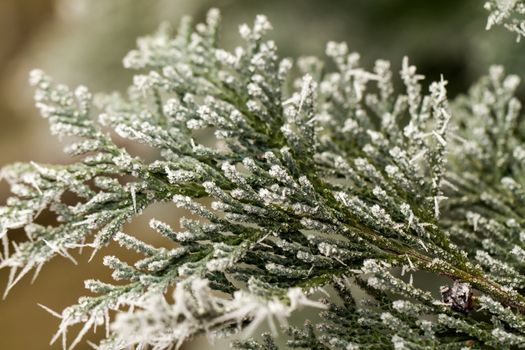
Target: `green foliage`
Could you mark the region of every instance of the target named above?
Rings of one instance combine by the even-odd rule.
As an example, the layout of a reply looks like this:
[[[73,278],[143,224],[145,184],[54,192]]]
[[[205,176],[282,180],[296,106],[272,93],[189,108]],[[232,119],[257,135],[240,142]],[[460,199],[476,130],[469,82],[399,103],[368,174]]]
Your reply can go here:
[[[448,104],[444,79],[424,88],[421,77],[405,57],[399,75],[403,88],[397,92],[389,62],[378,60],[370,72],[359,65],[359,55],[349,52],[346,44],[329,42],[326,51],[331,63],[315,58],[279,59],[275,44],[263,37],[271,26],[264,16],[257,16],[252,27],[241,25],[242,45],[229,52],[218,46],[219,12],[210,10],[206,22],[193,28],[186,18],[175,35],[164,25],[155,35],[138,40],[138,47],[124,58],[125,67],[138,70],[128,93],[92,97],[84,86],[72,91],[38,71],[31,73],[38,107],[56,135],[75,139],[65,150],[79,159],[71,165],[17,164],[1,170],[14,195],[0,211],[0,233],[6,247],[0,267],[11,269],[8,288],[58,254],[73,259],[68,250],[88,246],[95,252],[113,240],[145,256],[131,265],[111,255],[104,259],[118,285],[88,279],[85,287],[97,295],[83,298],[57,315],[61,320],[57,336],[67,348],[66,331],[79,322],[85,325],[68,347],[73,348],[92,327],[105,324],[108,338],[96,347],[100,349],[146,348],[163,349],[178,347],[190,337],[204,333],[211,337],[254,334],[265,321],[272,331],[261,338],[235,341],[235,346],[245,349],[275,349],[278,325],[287,329],[291,348],[330,349],[400,349],[525,348],[525,236],[522,203],[525,199],[523,127],[519,103],[513,95],[520,79],[496,67],[465,95]],[[159,220],[150,221],[151,229],[177,243],[177,248],[154,247],[120,231],[123,225],[151,204],[171,201],[181,210],[197,215],[200,219],[182,218],[180,232]],[[159,151],[159,159],[149,163],[116,146],[106,128],[126,139],[142,143]],[[297,328],[288,326],[288,317],[303,306],[321,309],[322,321]],[[451,285],[435,291],[419,287],[412,278],[415,271],[448,278]],[[29,239],[8,249],[7,230],[23,227]],[[33,222],[44,208],[57,214],[58,225],[44,227]],[[65,191],[75,192],[81,200],[73,205],[62,202]],[[329,298],[315,301],[317,291],[325,291]],[[174,303],[164,296],[174,285]],[[203,131],[211,136],[205,143],[197,140]],[[211,198],[211,205],[205,205],[201,198]]]

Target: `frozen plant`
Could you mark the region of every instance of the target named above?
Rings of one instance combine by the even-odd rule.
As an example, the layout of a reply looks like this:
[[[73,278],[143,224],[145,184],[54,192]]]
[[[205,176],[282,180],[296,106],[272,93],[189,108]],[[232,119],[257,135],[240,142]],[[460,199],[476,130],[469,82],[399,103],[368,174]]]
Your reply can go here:
[[[116,94],[94,97],[84,86],[73,90],[54,82],[40,70],[30,73],[37,106],[50,124],[52,133],[73,140],[65,150],[79,159],[70,165],[16,164],[2,169],[2,177],[9,182],[13,195],[0,210],[0,233],[4,248],[0,267],[10,269],[7,291],[31,271],[36,276],[44,264],[57,254],[73,260],[70,250],[88,247],[93,254],[113,240],[145,256],[131,265],[111,255],[103,258],[117,284],[87,279],[86,288],[94,293],[59,313],[48,310],[61,320],[54,340],[61,339],[64,348],[74,348],[93,327],[104,326],[108,335],[96,349],[175,349],[196,335],[204,334],[211,339],[241,333],[233,345],[242,349],[275,349],[280,327],[287,332],[287,347],[315,349],[525,349],[525,133],[518,100],[513,96],[520,79],[495,66],[467,94],[449,103],[444,78],[425,87],[422,77],[405,57],[398,77],[404,88],[397,90],[390,63],[379,59],[371,70],[361,67],[358,54],[349,52],[345,43],[328,43],[326,53],[331,63],[311,57],[294,60],[278,58],[275,42],[264,38],[271,26],[265,16],[257,16],[253,25],[239,26],[243,44],[229,52],[218,45],[219,12],[211,9],[205,22],[192,27],[189,19],[183,20],[176,34],[164,24],[154,36],[142,38],[124,60],[125,67],[138,70],[126,95]],[[165,201],[201,219],[182,218],[179,230],[157,220],[150,221],[151,230],[175,242],[177,248],[155,247],[123,232],[123,225],[150,205]],[[115,144],[107,128],[126,139],[139,142],[159,151],[159,159],[149,163]],[[287,319],[302,307],[317,309],[323,320],[294,328]],[[447,278],[447,286],[429,290],[418,284],[416,272]],[[58,225],[42,226],[33,222],[44,209],[56,214]],[[17,244],[8,239],[9,229],[24,228],[28,240]],[[64,203],[65,192],[74,192],[80,200],[75,204]],[[271,332],[255,339],[261,324],[267,324]],[[68,340],[67,330],[80,323],[82,329]],[[207,142],[198,142],[203,132],[211,135]]]
[[[491,28],[495,25],[503,25],[508,30],[515,33],[517,36],[518,43],[524,35],[525,37],[525,2],[522,0],[487,0],[484,6],[486,10],[490,12],[486,26],[487,30]]]

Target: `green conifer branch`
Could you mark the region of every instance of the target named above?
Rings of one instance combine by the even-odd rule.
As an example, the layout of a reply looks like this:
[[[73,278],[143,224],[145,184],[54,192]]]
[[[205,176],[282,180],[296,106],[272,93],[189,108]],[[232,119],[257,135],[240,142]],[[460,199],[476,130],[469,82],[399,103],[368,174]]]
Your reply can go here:
[[[29,272],[39,272],[43,264],[58,254],[74,260],[69,250],[88,246],[95,252],[112,241],[145,257],[131,264],[109,255],[104,259],[118,285],[87,279],[85,288],[98,295],[79,298],[79,302],[54,315],[62,319],[54,341],[61,337],[64,348],[74,348],[91,328],[105,323],[108,336],[96,349],[146,348],[163,349],[178,347],[193,336],[205,333],[209,336],[253,335],[264,321],[272,331],[261,339],[237,340],[235,346],[245,349],[275,349],[279,325],[288,329],[288,346],[315,349],[402,349],[525,348],[525,282],[524,177],[523,121],[518,100],[513,95],[520,80],[496,66],[466,94],[448,103],[445,79],[430,84],[427,93],[421,77],[405,57],[400,68],[401,91],[396,90],[389,62],[378,60],[371,71],[359,66],[359,55],[350,53],[345,43],[328,43],[326,53],[332,64],[313,58],[279,59],[274,41],[264,39],[271,26],[264,16],[258,16],[252,26],[240,25],[243,44],[230,52],[218,46],[219,12],[211,9],[205,23],[193,27],[186,18],[176,34],[164,24],[154,36],[142,38],[124,60],[125,67],[138,70],[128,93],[92,96],[84,86],[72,91],[38,71],[31,73],[37,105],[56,136],[75,138],[65,151],[80,158],[71,165],[15,164],[1,170],[14,194],[0,210],[0,234],[5,246],[0,267],[10,269],[7,291]],[[122,232],[124,224],[153,203],[169,202],[201,219],[182,218],[179,231],[156,219],[150,222],[151,229],[178,244],[176,248],[155,247]],[[158,150],[160,158],[149,163],[115,144],[105,127],[124,138]],[[299,328],[288,326],[289,315],[303,307],[320,308],[322,321]],[[428,290],[413,282],[414,272],[446,277],[451,282],[439,290]],[[58,224],[50,227],[33,223],[44,208],[56,213]],[[29,240],[20,244],[9,243],[8,230],[23,227]],[[81,331],[69,343],[66,337],[69,326],[83,324]],[[77,194],[80,202],[67,205],[62,199],[67,190]],[[198,142],[197,132],[210,134],[206,142]],[[174,286],[174,303],[164,296]],[[329,294],[327,300],[318,300],[318,292]],[[204,197],[212,200],[211,205],[201,204]]]

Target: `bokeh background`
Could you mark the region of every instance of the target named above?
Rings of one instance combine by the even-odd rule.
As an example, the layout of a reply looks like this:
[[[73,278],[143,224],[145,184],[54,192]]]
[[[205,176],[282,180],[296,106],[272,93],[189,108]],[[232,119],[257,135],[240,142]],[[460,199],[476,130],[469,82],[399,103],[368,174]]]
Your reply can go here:
[[[399,69],[402,57],[407,55],[429,79],[439,79],[441,73],[449,82],[449,95],[454,96],[463,91],[493,64],[504,64],[509,72],[523,76],[525,72],[525,44],[516,44],[514,36],[499,28],[488,32],[484,30],[486,18],[482,0],[447,0],[433,1],[411,0],[189,0],[0,0],[0,166],[16,161],[67,162],[67,158],[61,154],[61,144],[49,135],[45,121],[38,116],[32,102],[32,93],[26,84],[28,71],[36,67],[44,69],[57,80],[71,85],[84,84],[95,91],[123,90],[130,81],[132,74],[122,68],[121,59],[134,46],[136,37],[153,32],[161,21],[177,23],[182,15],[189,14],[197,20],[203,19],[208,8],[219,7],[223,14],[222,41],[230,47],[236,44],[238,24],[252,21],[255,14],[264,13],[269,17],[275,29],[271,35],[278,45],[283,56],[322,55],[327,40],[346,41],[351,49],[360,52],[364,65],[370,67],[376,58],[391,59],[395,70]],[[0,305],[0,350],[59,349],[59,344],[47,345],[59,321],[38,307],[37,302],[60,311],[84,293],[83,280],[87,278],[109,279],[109,272],[100,263],[104,253],[114,253],[119,248],[109,247],[107,251],[99,254],[91,264],[86,263],[89,254],[79,257],[79,266],[58,257],[45,267],[33,285],[25,278]],[[163,244],[154,237],[148,238],[147,220],[153,215],[176,226],[179,214],[170,206],[156,206],[130,225],[132,232],[153,243]],[[5,202],[8,192],[6,184],[0,182],[0,204]],[[6,271],[0,271],[0,284],[7,281]],[[204,343],[189,344],[186,348],[204,348]],[[119,250],[119,255],[132,260],[134,256]],[[99,332],[88,337],[95,342],[103,333]],[[10,237],[21,236],[20,232],[12,232]],[[77,349],[89,349],[89,345],[81,345]],[[423,279],[421,283],[433,283]]]

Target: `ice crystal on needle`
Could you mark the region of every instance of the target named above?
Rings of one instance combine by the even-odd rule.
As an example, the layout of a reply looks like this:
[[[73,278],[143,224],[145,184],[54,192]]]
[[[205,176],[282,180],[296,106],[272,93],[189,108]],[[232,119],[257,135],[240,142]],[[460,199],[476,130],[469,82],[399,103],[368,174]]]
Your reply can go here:
[[[289,347],[319,349],[440,349],[525,347],[524,222],[523,130],[519,103],[513,95],[519,80],[496,66],[468,94],[448,103],[445,78],[427,85],[405,57],[398,76],[403,88],[398,91],[390,63],[379,59],[371,69],[360,66],[358,54],[350,52],[346,44],[330,42],[325,50],[335,69],[326,69],[322,60],[314,58],[280,59],[274,41],[264,39],[271,26],[265,16],[257,16],[253,25],[240,25],[242,45],[229,52],[218,45],[219,12],[211,9],[205,22],[192,27],[190,19],[183,20],[176,34],[165,24],[153,36],[141,38],[124,60],[124,67],[139,70],[127,94],[96,95],[95,101],[85,86],[71,90],[36,70],[30,76],[38,109],[50,124],[52,133],[72,141],[65,150],[81,159],[69,165],[15,164],[2,169],[2,177],[10,184],[13,195],[0,210],[0,236],[5,243],[0,268],[10,269],[7,291],[23,277],[58,254],[74,260],[69,250],[87,246],[94,252],[113,241],[144,256],[132,265],[112,255],[103,258],[117,284],[88,279],[85,287],[97,295],[79,298],[79,302],[54,315],[61,319],[55,340],[61,338],[64,348],[76,346],[93,326],[104,325],[108,337],[95,347],[102,349],[146,348],[161,349],[177,348],[196,335],[205,334],[211,338],[241,333],[234,346],[246,349],[275,349],[280,327],[286,329]],[[178,230],[159,220],[150,220],[152,230],[176,243],[176,248],[154,247],[123,231],[123,225],[153,203],[172,202],[174,206],[199,218],[182,218]],[[114,143],[108,128],[123,138],[158,149],[159,159],[148,163]],[[318,309],[322,320],[296,328],[287,322],[291,314],[304,306]],[[423,289],[414,276],[417,271],[447,277],[452,287],[436,290]],[[44,227],[33,222],[45,208],[56,214],[58,224]],[[23,227],[29,240],[18,244],[10,243],[8,230]],[[264,322],[271,330],[259,340],[250,339]],[[74,324],[83,324],[80,333],[67,340],[67,330]],[[62,199],[69,190],[81,199],[72,205]],[[205,143],[198,142],[203,132],[209,135]],[[174,286],[173,302],[166,296]],[[317,300],[323,290],[328,299]]]

